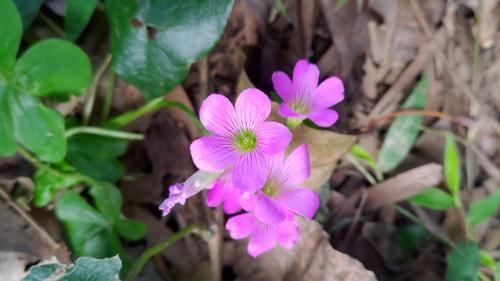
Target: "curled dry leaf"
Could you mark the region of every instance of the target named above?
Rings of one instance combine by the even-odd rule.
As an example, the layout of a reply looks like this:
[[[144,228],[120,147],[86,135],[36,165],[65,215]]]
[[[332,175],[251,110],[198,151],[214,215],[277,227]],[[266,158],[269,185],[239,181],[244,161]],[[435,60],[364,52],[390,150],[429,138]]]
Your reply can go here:
[[[227,257],[227,260],[231,259],[234,270],[239,280],[251,281],[256,280],[319,281],[375,281],[377,280],[373,272],[366,270],[360,262],[332,248],[329,242],[328,235],[322,229],[321,225],[315,221],[307,221],[299,218],[301,235],[297,245],[291,250],[285,250],[278,247],[254,259],[246,253],[246,243],[242,241],[232,241],[225,244],[226,248],[234,247],[232,250],[233,257]],[[224,249],[225,254],[229,252]]]

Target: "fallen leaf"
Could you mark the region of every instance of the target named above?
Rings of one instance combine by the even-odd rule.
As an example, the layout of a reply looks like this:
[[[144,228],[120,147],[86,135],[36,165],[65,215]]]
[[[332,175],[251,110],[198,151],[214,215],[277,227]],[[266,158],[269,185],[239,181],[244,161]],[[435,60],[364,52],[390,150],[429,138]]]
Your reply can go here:
[[[373,272],[366,270],[360,262],[344,254],[333,249],[329,242],[328,235],[323,230],[320,224],[314,221],[307,221],[299,218],[300,234],[300,238],[296,246],[291,250],[286,250],[278,247],[254,259],[246,253],[246,241],[229,241],[224,246],[228,248],[235,247],[233,252],[232,263],[235,272],[239,280],[251,281],[256,280],[317,281],[375,281],[377,280]]]

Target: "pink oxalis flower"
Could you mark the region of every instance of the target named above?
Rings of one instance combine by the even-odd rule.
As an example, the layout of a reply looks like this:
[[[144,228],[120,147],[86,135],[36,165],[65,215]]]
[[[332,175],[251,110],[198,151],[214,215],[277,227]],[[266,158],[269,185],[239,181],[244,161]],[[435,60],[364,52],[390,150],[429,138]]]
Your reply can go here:
[[[200,118],[202,123],[212,135],[195,140],[190,148],[193,161],[200,170],[212,172],[220,171],[228,168],[232,168],[231,175],[233,183],[237,188],[245,190],[255,190],[260,188],[264,185],[267,175],[267,157],[284,151],[291,140],[292,135],[286,126],[276,122],[265,122],[271,111],[271,103],[268,97],[258,89],[251,88],[243,91],[236,100],[234,107],[226,97],[218,94],[211,94],[202,104],[200,111]]]
[[[217,179],[213,185],[209,190],[207,194],[207,205],[211,207],[216,207],[222,203],[224,211],[228,214],[232,214],[237,212],[241,210],[239,199],[243,192],[243,191],[234,187],[231,179],[230,172],[225,172]]]
[[[251,237],[247,248],[250,255],[257,256],[264,252],[273,248],[277,242],[286,249],[293,247],[298,238],[298,227],[294,218],[296,214],[311,219],[317,211],[320,203],[319,197],[313,190],[300,186],[308,178],[310,173],[308,147],[304,144],[295,149],[285,161],[284,153],[276,154],[268,159],[268,166],[269,172],[264,188],[255,192],[246,192],[241,195],[239,200],[241,207],[249,213],[236,216],[227,221],[226,227],[233,239],[239,239]]]
[[[330,109],[330,107],[340,102],[344,99],[344,87],[342,81],[337,77],[331,77],[325,80],[318,86],[319,70],[317,66],[308,62],[307,60],[301,60],[296,63],[293,73],[293,82],[288,75],[281,71],[274,72],[272,76],[274,87],[278,95],[282,98],[283,102],[279,107],[278,111],[281,116],[290,120],[294,120],[295,124],[299,124],[305,119],[309,119],[317,125],[321,127],[329,127],[335,123],[338,119],[338,113],[334,110]]]

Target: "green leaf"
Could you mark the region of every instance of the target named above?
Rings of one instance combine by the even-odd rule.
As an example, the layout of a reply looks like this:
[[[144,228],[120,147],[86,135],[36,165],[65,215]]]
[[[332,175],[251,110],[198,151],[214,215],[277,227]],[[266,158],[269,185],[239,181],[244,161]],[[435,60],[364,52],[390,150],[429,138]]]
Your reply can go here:
[[[447,268],[445,277],[445,281],[476,281],[477,275],[479,268],[479,248],[477,242],[461,242],[457,244],[457,250],[452,250],[447,256]]]
[[[489,254],[486,252],[481,250],[479,253],[480,261],[483,265],[489,268],[494,269],[496,265],[495,259]]]
[[[75,40],[79,36],[86,26],[90,20],[94,12],[95,8],[98,3],[98,0],[88,0],[84,1],[78,0],[67,0],[66,4],[65,27],[66,38],[70,40]]]
[[[111,46],[114,70],[127,81],[137,86],[146,97],[150,99],[162,96],[185,78],[191,64],[208,53],[222,34],[225,25],[233,4],[233,0],[214,0],[210,1],[192,0],[172,0],[168,1],[156,0],[137,1],[133,0],[105,0],[106,6],[111,28]]]
[[[437,210],[445,210],[453,207],[454,203],[453,197],[449,194],[438,188],[432,187],[410,198],[409,201],[410,203],[421,206],[427,208]]]
[[[21,19],[16,7],[11,0],[2,0],[0,3],[0,32],[1,36],[0,45],[0,73],[4,73],[9,72],[15,63],[16,59],[16,55],[19,47],[22,33]]]
[[[367,151],[361,146],[357,144],[354,144],[351,148],[351,154],[358,158],[367,162],[372,168],[376,169],[377,167],[376,161],[374,159],[370,154],[368,151]]]
[[[44,1],[45,0],[14,0],[15,3],[18,9],[21,16],[22,20],[23,29],[26,30],[31,24],[34,19],[38,13],[39,10]]]
[[[445,174],[446,182],[455,201],[455,205],[457,206],[461,205],[460,192],[461,169],[460,158],[458,150],[456,144],[452,135],[447,132],[446,139],[445,151],[444,162]]]
[[[67,41],[58,39],[48,39],[35,44],[24,53],[19,59],[15,66],[15,71],[18,78],[26,89],[28,93],[38,96],[53,96],[67,98],[69,94],[80,95],[90,85],[92,78],[92,71],[90,61],[86,54],[77,46]]]
[[[126,150],[127,144],[127,140],[106,137],[86,134],[78,134],[68,139],[68,151],[67,160],[80,172],[99,180],[115,182],[123,176],[125,171],[123,164],[116,158],[122,155]]]
[[[405,253],[405,254],[409,256],[413,253],[420,248],[423,242],[428,235],[428,233],[424,226],[416,225],[411,225],[403,227],[398,230],[396,235],[398,243],[401,247]]]
[[[471,205],[466,217],[466,221],[469,226],[474,226],[482,222],[492,216],[496,213],[500,205],[500,190],[496,191],[485,198],[480,200],[474,201]]]
[[[8,88],[0,84],[0,146],[0,156],[5,157],[11,156],[15,154],[16,150],[16,144],[14,135],[14,131],[13,122],[8,102]]]
[[[58,162],[64,159],[66,152],[66,140],[64,134],[65,129],[63,119],[59,113],[45,106],[34,97],[15,92],[10,92],[8,97],[17,140],[27,148],[36,154],[39,159],[49,162]]]
[[[94,200],[96,207],[114,226],[118,234],[128,240],[139,240],[145,235],[146,227],[143,223],[129,219],[121,215],[122,201],[122,196],[119,190],[116,186],[109,184],[105,184],[98,186],[94,186],[90,189],[90,193]]]
[[[116,221],[119,217],[121,212],[122,202],[122,197],[119,189],[115,186],[111,184],[104,184],[99,186],[93,186],[90,190],[90,195],[94,198],[95,204],[97,208],[108,220],[112,222]]]
[[[115,223],[115,227],[117,231],[120,235],[121,236],[127,240],[132,241],[136,241],[141,239],[145,236],[146,232],[146,226],[141,222],[127,218],[123,216],[121,216]]]
[[[105,217],[86,202],[80,195],[73,191],[66,191],[57,204],[55,209],[56,215],[64,224],[68,238],[70,244],[74,254],[78,256],[90,256],[99,258],[108,257],[117,253],[118,249],[115,246],[118,239],[116,233],[112,232],[112,227]]]
[[[422,123],[423,117],[420,115],[397,116],[392,123],[386,135],[379,154],[378,161],[378,167],[383,172],[388,172],[392,170],[407,156],[415,141]],[[410,95],[402,105],[402,109],[424,109],[426,102],[426,96],[429,84],[429,78],[428,74],[424,73],[421,79]]]
[[[76,175],[68,174],[62,177],[48,170],[38,170],[35,176],[35,188],[34,193],[33,204],[37,207],[42,207],[52,202],[54,199],[58,189],[62,189],[70,187],[74,185],[79,182],[80,178]]]
[[[89,257],[82,257],[77,259],[74,265],[68,265],[59,263],[57,260],[43,261],[37,265],[31,267],[26,277],[23,278],[22,281],[42,281],[46,280],[63,281],[81,281],[85,280],[100,281],[118,281],[119,279],[118,275],[121,267],[121,262],[118,256],[111,257],[113,258],[100,259],[96,259]]]

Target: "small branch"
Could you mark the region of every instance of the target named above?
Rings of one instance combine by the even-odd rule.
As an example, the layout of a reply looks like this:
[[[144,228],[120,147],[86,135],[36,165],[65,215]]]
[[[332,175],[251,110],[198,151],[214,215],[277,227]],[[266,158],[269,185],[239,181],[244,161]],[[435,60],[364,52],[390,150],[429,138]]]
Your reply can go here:
[[[139,257],[134,264],[132,268],[124,280],[125,281],[133,281],[137,278],[145,264],[149,261],[150,258],[159,253],[166,248],[172,244],[183,238],[193,232],[197,232],[202,230],[201,226],[197,224],[191,224],[181,230],[162,242],[151,247],[145,250]]]
[[[86,97],[87,99],[84,109],[83,116],[83,124],[87,125],[89,122],[95,100],[98,85],[101,78],[104,72],[108,66],[111,61],[111,55],[107,54],[102,63],[98,68],[93,78],[92,83],[89,89],[88,89]]]
[[[105,129],[104,128],[84,126],[85,127],[75,127],[70,129],[66,131],[65,135],[66,139],[78,134],[90,134],[109,137],[122,139],[133,140],[141,140],[145,137],[141,134],[130,133],[121,131]]]
[[[380,117],[371,120],[364,125],[359,129],[362,133],[366,133],[372,129],[380,126],[384,124],[388,121],[399,116],[420,115],[430,117],[440,118],[441,119],[445,119],[463,126],[471,126],[472,120],[466,117],[460,116],[456,116],[445,113],[444,112],[423,110],[411,109],[410,110],[406,110],[394,112],[391,112]]]

